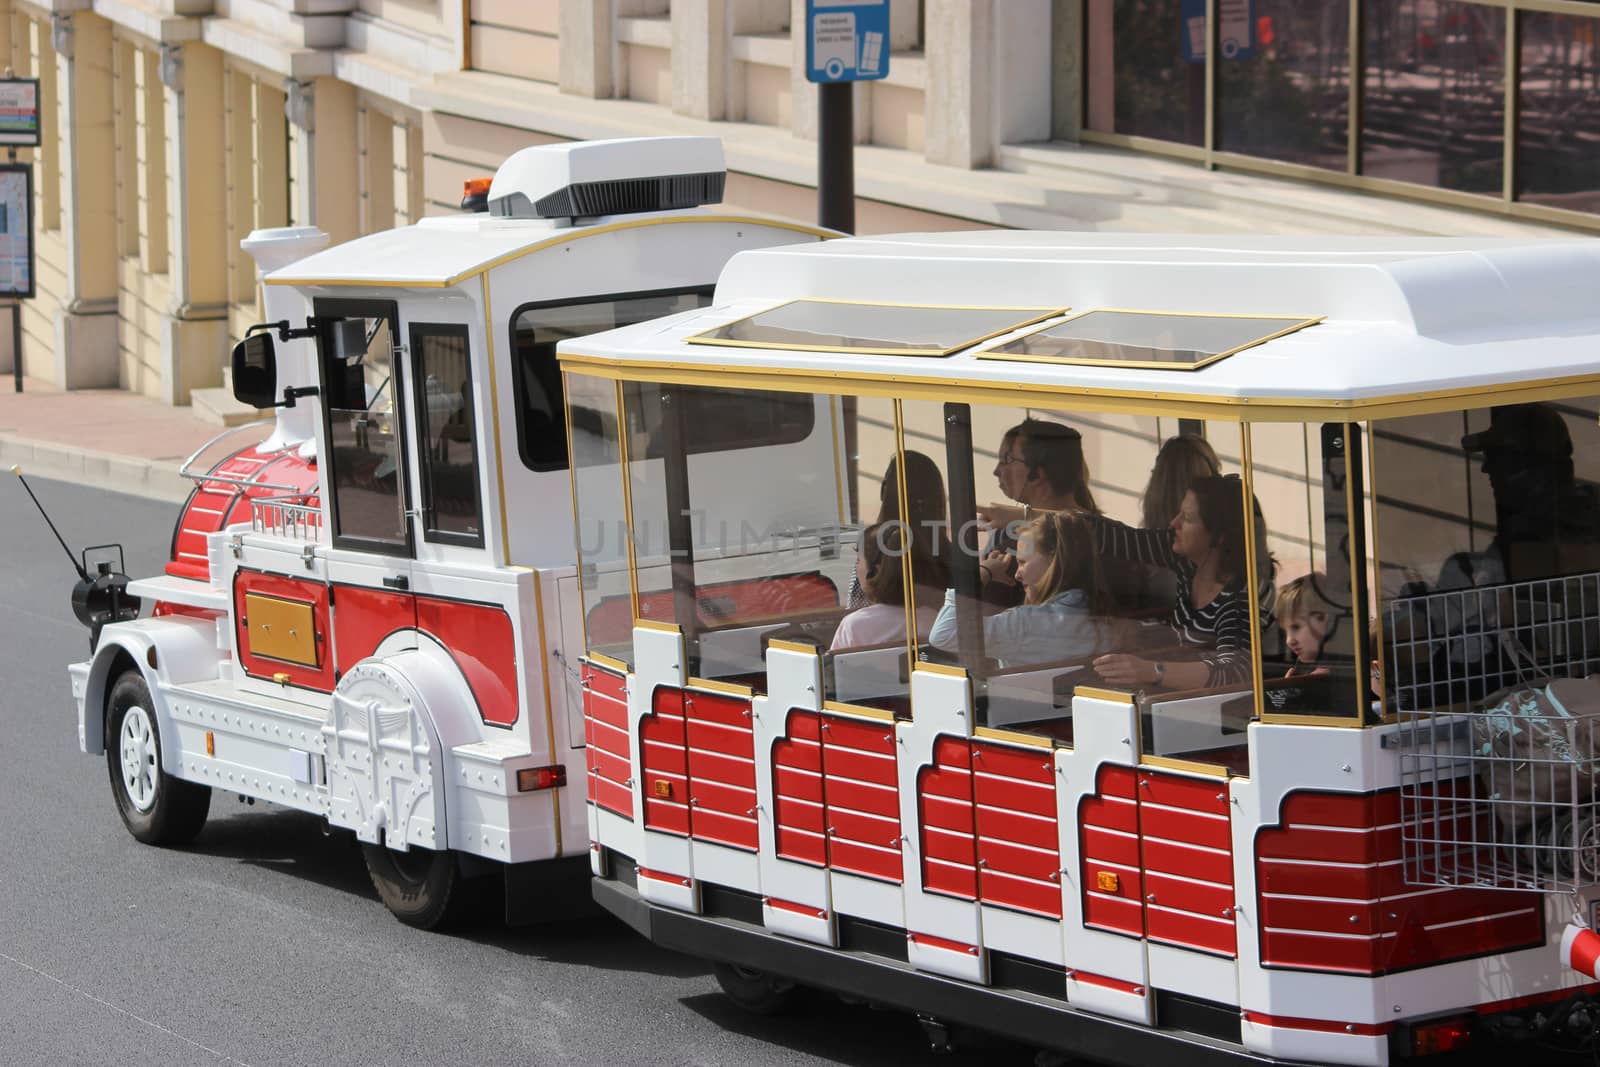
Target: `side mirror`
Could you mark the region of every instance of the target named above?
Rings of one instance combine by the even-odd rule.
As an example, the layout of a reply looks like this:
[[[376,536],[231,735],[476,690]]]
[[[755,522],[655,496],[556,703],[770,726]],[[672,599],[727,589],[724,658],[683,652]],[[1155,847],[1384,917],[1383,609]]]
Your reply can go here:
[[[232,385],[235,398],[240,402],[258,409],[271,408],[280,402],[277,391],[275,349],[272,337],[265,331],[248,336],[237,344],[232,350]]]

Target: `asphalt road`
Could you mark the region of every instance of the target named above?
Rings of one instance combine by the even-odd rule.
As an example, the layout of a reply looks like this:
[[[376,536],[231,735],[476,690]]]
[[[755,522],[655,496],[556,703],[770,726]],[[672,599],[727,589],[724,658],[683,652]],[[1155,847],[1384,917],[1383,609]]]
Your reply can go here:
[[[817,997],[789,1016],[755,1019],[730,1006],[702,962],[657,949],[607,917],[511,931],[492,923],[439,935],[402,927],[383,910],[350,839],[324,835],[316,818],[215,793],[209,823],[191,848],[168,850],[139,845],[126,833],[113,807],[104,760],[78,753],[66,665],[87,655],[87,632],[72,618],[68,598],[75,574],[17,482],[0,480],[0,738],[0,1064],[210,1065],[215,1064],[701,1064],[712,1065],[1029,1064],[1032,1052],[1004,1045],[943,1056],[930,1054],[914,1018]],[[47,481],[31,482],[71,545],[121,540],[133,576],[156,573],[166,558],[176,507]]]

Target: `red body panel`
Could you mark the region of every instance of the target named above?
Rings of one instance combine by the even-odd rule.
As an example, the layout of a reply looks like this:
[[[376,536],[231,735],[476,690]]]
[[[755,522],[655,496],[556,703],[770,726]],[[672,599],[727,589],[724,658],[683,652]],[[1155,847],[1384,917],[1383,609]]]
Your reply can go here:
[[[688,800],[689,796],[687,752],[682,690],[659,686],[652,695],[651,714],[642,719],[639,726],[641,773],[644,780],[638,785],[643,801],[645,827],[686,837],[690,832]]]
[[[209,480],[199,482],[179,518],[173,542],[173,557],[166,566],[166,573],[177,577],[202,581],[210,581],[209,562],[206,552],[206,536],[230,525],[250,522],[250,500],[259,497],[291,495],[282,490]],[[317,467],[293,450],[262,456],[252,446],[221,461],[209,472],[234,478],[297,487],[303,491],[297,502],[314,505],[318,502]]]
[[[933,749],[933,765],[920,771],[918,783],[918,807],[924,884],[927,889],[971,900],[978,895],[976,821],[972,794],[971,747],[965,739],[946,736],[936,739]]]
[[[633,811],[629,783],[631,776],[631,745],[629,732],[625,676],[586,662],[583,666],[583,685],[585,720],[585,741],[588,766],[588,799],[606,809],[630,819]]]
[[[1139,867],[1138,808],[1134,796],[1134,774],[1131,768],[1102,764],[1096,776],[1096,796],[1082,798],[1079,809],[1080,848],[1084,867],[1080,874],[1085,925],[1135,937],[1144,935],[1142,878]],[[1113,890],[1100,887],[1100,872],[1117,875],[1117,887]]]
[[[1260,830],[1255,843],[1263,965],[1368,975],[1544,944],[1543,899],[1534,893],[1449,888],[1433,889],[1405,885],[1400,843],[1398,791],[1373,794],[1292,793],[1281,806],[1279,826]]]
[[[822,780],[822,753],[820,739],[820,717],[816,712],[793,710],[788,713],[785,738],[772,746],[775,802],[776,854],[783,858],[821,866],[827,863]]]
[[[691,831],[693,837],[751,851],[757,849],[756,792],[751,709],[750,698],[690,690],[683,696],[689,781]]]
[[[892,723],[858,720],[824,713],[821,725],[824,789],[830,865],[835,869],[896,883],[903,882],[896,762]]]
[[[1048,750],[1014,749],[980,741],[971,741],[978,856],[981,868],[980,895],[984,903],[1057,918],[1061,918],[1059,830],[1056,809],[1055,775],[1052,755]]]
[[[1234,888],[1230,814],[1225,781],[1140,770],[1138,774],[1138,807],[1146,901],[1146,935],[1150,940],[1232,957],[1237,947],[1233,906]]]
[[[519,718],[518,675],[519,660],[511,618],[502,606],[418,596],[415,601],[416,621],[419,629],[439,640],[462,671],[475,698],[483,721],[491,725],[510,726]],[[336,615],[343,610],[343,593],[335,609]]]
[[[416,624],[415,597],[409,593],[386,591],[360,586],[336,585],[334,589],[335,611],[334,623],[337,666],[342,673],[371,655],[388,635],[399,630],[414,628]]]
[[[323,583],[289,578],[257,571],[240,569],[234,573],[234,618],[240,665],[249,676],[269,679],[284,673],[292,685],[330,693],[335,685],[335,663],[328,646],[329,620],[328,589]],[[252,593],[303,603],[311,607],[315,629],[318,664],[314,667],[258,656],[250,650],[245,597]]]

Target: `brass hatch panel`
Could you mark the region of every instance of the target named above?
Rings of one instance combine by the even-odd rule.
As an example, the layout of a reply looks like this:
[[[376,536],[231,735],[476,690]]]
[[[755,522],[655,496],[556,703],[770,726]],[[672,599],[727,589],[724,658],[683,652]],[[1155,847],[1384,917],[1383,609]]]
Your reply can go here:
[[[246,593],[245,598],[250,653],[255,655],[315,668],[319,662],[313,607],[311,603],[251,593]]]

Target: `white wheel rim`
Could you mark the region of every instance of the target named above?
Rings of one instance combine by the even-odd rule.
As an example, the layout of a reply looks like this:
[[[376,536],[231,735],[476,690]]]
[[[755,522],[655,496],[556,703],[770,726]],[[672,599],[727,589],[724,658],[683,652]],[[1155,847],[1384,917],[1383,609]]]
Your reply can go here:
[[[129,799],[139,812],[148,812],[155,803],[158,785],[157,749],[154,732],[148,712],[136,705],[129,708],[123,717],[120,733],[120,750],[123,784]]]

